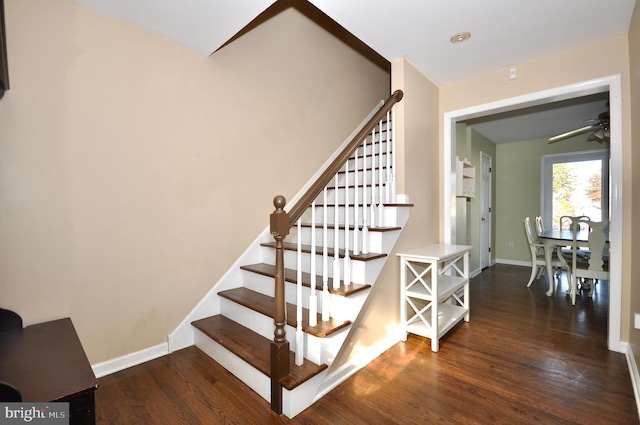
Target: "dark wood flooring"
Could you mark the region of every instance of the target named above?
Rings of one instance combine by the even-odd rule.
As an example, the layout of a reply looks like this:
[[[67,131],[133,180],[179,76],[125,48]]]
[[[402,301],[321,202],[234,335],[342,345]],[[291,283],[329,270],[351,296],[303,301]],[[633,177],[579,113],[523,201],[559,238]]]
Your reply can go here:
[[[563,275],[561,285],[552,297],[545,296],[546,280],[534,281],[532,287],[525,288],[530,268],[504,265],[497,265],[487,269],[471,281],[471,321],[459,325],[445,337],[438,353],[431,353],[429,339],[409,335],[407,342],[397,344],[308,409],[291,420],[272,413],[268,404],[232,375],[193,347],[102,378],[96,393],[96,421],[98,425],[115,424],[368,424],[639,424],[638,414],[625,355],[607,351],[608,283],[598,283],[592,300],[582,293],[573,307],[564,293],[567,281]]]

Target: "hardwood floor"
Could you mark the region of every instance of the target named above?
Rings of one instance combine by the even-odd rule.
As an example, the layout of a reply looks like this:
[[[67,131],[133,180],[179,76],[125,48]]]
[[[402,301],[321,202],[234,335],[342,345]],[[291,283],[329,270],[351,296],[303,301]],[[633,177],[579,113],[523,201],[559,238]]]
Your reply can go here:
[[[471,282],[471,321],[458,326],[444,338],[439,353],[431,353],[429,339],[409,335],[407,343],[399,343],[312,406],[291,420],[273,415],[268,404],[237,379],[198,350],[192,347],[100,379],[96,397],[96,421],[98,425],[117,424],[372,424],[636,424],[640,423],[625,355],[607,351],[608,283],[602,282],[597,285],[592,299],[581,293],[574,308],[565,293],[566,277],[552,297],[545,296],[546,280],[535,281],[530,289],[525,287],[530,268],[496,264],[475,278]]]

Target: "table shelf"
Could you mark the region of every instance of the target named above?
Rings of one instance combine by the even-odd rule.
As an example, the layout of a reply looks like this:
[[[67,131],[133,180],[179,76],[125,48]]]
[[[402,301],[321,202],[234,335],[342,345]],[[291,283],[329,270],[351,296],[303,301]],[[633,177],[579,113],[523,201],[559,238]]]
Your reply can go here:
[[[439,348],[439,339],[462,320],[469,321],[469,256],[470,246],[462,245],[449,245],[435,244],[404,253],[398,253],[401,263],[401,309],[401,323],[406,333],[411,333],[430,338],[432,351],[437,352]]]
[[[437,332],[437,339],[439,339],[443,336],[461,320],[462,320],[469,310],[463,307],[449,304],[443,304],[439,306],[438,313],[437,328],[434,329],[431,323],[432,318],[428,315],[426,316],[414,315],[411,319],[407,320],[405,327],[406,332],[415,334],[430,338]],[[425,322],[420,319],[424,318]]]
[[[462,277],[444,275],[439,277],[438,286],[438,297],[440,302],[444,301],[461,288],[466,283],[466,279]],[[417,283],[412,286],[406,288],[406,296],[427,300],[431,300],[432,296],[429,290],[424,286]],[[429,286],[431,289],[432,285],[431,279],[430,277],[424,280]]]

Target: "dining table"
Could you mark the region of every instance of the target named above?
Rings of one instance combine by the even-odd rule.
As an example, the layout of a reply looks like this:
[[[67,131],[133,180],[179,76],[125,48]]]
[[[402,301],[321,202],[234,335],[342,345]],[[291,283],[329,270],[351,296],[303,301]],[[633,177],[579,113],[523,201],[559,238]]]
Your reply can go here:
[[[553,271],[552,260],[553,252],[556,247],[563,247],[570,246],[573,242],[573,231],[570,229],[554,229],[552,230],[545,230],[539,233],[538,234],[538,238],[543,243],[546,269],[549,283],[549,287],[546,293],[547,297],[553,295],[554,288],[553,281]],[[583,229],[585,230],[578,230],[576,236],[576,241],[580,247],[588,247],[588,242],[589,230]],[[609,243],[609,232],[605,232],[606,242]],[[565,261],[560,253],[558,256],[561,262]]]

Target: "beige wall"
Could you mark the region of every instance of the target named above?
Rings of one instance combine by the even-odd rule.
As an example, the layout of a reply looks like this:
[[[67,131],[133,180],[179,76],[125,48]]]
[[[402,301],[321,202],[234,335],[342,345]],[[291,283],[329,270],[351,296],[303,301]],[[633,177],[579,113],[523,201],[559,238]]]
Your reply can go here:
[[[622,173],[624,191],[622,228],[632,228],[632,179],[631,156],[632,151],[631,128],[632,115],[630,110],[629,48],[627,36],[624,36],[523,64],[517,65],[518,75],[517,80],[509,80],[507,69],[449,86],[440,89],[440,116],[447,112],[557,87],[616,74],[620,74],[622,83],[622,118],[623,156]],[[623,316],[621,334],[622,340],[628,340],[629,332],[629,299],[632,276],[631,238],[624,238],[622,245],[622,312]],[[444,130],[441,126],[440,138],[443,139]]]
[[[165,342],[168,335],[267,225],[274,195],[282,194],[290,199],[381,98],[389,97],[389,75],[296,11],[288,9],[208,58],[138,29],[64,0],[5,0],[11,89],[0,103],[0,298],[3,306],[18,311],[29,324],[70,315],[92,364]]]
[[[640,122],[638,118],[640,113],[640,2],[636,1],[635,7],[631,23],[629,35],[630,79],[631,109],[631,130],[632,160],[634,164],[640,164]],[[640,277],[640,262],[636,260],[640,257],[640,249],[637,242],[640,241],[640,225],[637,220],[640,215],[640,195],[637,190],[640,185],[640,167],[636,165],[632,170],[632,183],[635,189],[629,194],[632,213],[634,219],[631,223],[631,239],[637,243],[631,245],[630,257],[634,260],[630,267],[630,275],[633,276],[632,281],[631,305],[629,313],[629,323],[633,323],[633,313],[640,313]],[[629,340],[635,357],[636,364],[640,364],[640,331],[630,326],[630,336]]]

